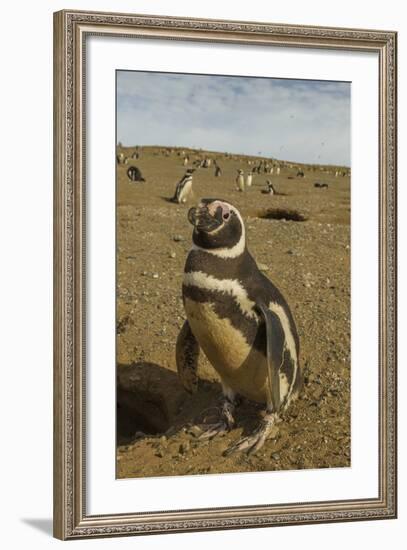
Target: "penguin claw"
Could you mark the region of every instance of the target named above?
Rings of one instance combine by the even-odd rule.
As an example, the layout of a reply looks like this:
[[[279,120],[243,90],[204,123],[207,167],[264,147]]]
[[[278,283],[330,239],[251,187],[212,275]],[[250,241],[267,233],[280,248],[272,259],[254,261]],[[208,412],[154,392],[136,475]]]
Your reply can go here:
[[[237,452],[244,451],[249,455],[254,453],[260,449],[264,444],[266,437],[260,437],[257,435],[252,435],[240,439],[224,451],[223,456],[227,457]]]
[[[265,418],[251,435],[241,438],[238,440],[224,451],[223,456],[229,456],[236,452],[245,451],[249,455],[255,453],[263,447],[266,440],[277,420],[277,415],[271,415]]]
[[[206,440],[211,439],[218,435],[225,435],[229,430],[229,429],[228,425],[224,422],[218,422],[218,423],[206,425],[205,427],[208,428],[199,436],[198,440]]]

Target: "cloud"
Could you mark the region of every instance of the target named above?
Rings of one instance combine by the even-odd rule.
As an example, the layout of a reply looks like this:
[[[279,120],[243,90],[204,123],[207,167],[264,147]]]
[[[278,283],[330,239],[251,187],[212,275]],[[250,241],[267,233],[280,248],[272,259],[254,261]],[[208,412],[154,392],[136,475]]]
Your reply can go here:
[[[301,162],[350,165],[350,83],[243,77],[236,77],[119,71],[117,75],[117,139],[126,145],[156,145],[200,147],[204,149],[250,154],[257,154]]]

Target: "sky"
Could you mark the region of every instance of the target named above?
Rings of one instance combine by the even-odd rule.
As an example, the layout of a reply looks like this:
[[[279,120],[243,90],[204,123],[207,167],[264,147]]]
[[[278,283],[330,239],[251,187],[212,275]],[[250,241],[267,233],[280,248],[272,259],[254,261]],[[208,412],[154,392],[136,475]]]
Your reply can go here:
[[[350,166],[350,83],[342,82],[203,75],[117,71],[117,140],[125,146],[152,145],[191,147],[214,151],[263,156],[306,163],[331,164]]]

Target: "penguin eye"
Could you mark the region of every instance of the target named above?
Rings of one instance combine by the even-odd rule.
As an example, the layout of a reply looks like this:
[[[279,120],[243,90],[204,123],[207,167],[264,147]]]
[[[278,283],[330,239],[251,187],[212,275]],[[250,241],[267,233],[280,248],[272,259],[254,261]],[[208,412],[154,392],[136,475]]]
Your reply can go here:
[[[225,221],[229,219],[230,215],[228,212],[226,212],[223,214],[223,218]]]

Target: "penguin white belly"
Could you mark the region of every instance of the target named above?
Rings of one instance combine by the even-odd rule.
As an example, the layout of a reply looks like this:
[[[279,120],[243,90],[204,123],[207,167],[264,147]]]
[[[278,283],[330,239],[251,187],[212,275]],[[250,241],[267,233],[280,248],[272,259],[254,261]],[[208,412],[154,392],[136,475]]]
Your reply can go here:
[[[265,356],[250,345],[242,333],[232,325],[229,319],[219,317],[214,310],[214,305],[210,302],[198,302],[185,297],[185,309],[191,329],[200,346],[210,362],[225,383],[235,391],[255,401],[266,402],[268,393],[267,370],[267,362]]]
[[[186,183],[180,193],[180,202],[185,202],[187,199],[191,191],[192,187],[192,180],[187,182]]]

